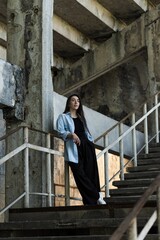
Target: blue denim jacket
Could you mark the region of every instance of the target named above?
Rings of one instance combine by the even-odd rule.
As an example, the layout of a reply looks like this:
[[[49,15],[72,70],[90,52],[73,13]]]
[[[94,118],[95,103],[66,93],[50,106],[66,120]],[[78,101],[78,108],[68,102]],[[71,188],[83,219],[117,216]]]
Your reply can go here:
[[[67,135],[71,133],[74,133],[75,129],[74,122],[71,116],[70,112],[65,113],[61,114],[60,114],[57,120],[56,125],[59,136],[64,140],[65,144],[65,149],[64,156],[66,161],[70,161],[76,163],[78,163],[78,152],[76,144],[72,141],[74,140],[72,139],[67,138]],[[85,130],[86,136],[88,139],[89,140],[93,142],[93,138],[91,135],[88,131],[89,130]]]

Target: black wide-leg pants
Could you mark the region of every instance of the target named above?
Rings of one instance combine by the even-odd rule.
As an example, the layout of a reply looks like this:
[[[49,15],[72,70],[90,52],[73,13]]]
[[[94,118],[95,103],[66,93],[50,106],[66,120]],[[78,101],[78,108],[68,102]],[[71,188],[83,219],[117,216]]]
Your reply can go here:
[[[81,143],[80,146],[77,145],[79,159],[78,163],[69,162],[69,165],[73,173],[74,178],[78,189],[82,197],[83,203],[85,205],[96,205],[99,197],[100,187],[99,176],[97,163],[97,159],[96,157],[94,143],[90,142],[89,140],[85,138],[86,139],[81,139]]]

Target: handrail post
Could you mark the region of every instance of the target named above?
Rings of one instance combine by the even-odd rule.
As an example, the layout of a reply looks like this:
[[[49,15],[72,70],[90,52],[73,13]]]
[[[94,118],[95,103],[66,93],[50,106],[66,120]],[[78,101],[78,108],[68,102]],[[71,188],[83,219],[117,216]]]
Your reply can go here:
[[[24,204],[25,208],[28,208],[29,206],[29,149],[27,146],[24,151],[24,188],[26,195],[25,194]],[[29,132],[28,127],[25,127],[24,130],[24,142],[27,143],[28,143],[28,136]]]
[[[70,187],[69,180],[69,166],[67,162],[65,160],[65,206],[70,206],[70,188],[69,185]]]
[[[157,240],[160,240],[160,185],[157,190],[157,219],[158,229],[159,239]]]
[[[156,108],[155,113],[155,126],[156,130],[155,128],[156,132],[156,143],[159,143],[159,121],[158,112],[158,108]],[[158,103],[158,94],[156,94],[155,97],[155,107]]]
[[[123,139],[121,139],[119,143],[120,153],[120,179],[123,180],[124,180],[124,160],[123,145]],[[124,124],[120,123],[119,128],[119,136],[123,134],[123,125]]]
[[[149,151],[148,144],[148,124],[147,115],[144,120],[144,128],[145,142],[145,152],[147,155]],[[143,114],[146,115],[147,111],[147,105],[145,102],[143,110]]]
[[[131,223],[127,231],[127,239],[130,240],[137,240],[137,218],[135,217]]]
[[[137,165],[137,153],[136,138],[136,128],[134,128],[132,132],[132,142],[133,146],[132,144],[133,148],[134,160],[134,167],[138,166]],[[135,123],[135,113],[133,113],[132,116],[132,125],[136,124]]]
[[[46,167],[47,173],[47,185],[48,201],[48,206],[52,206],[52,197],[51,182],[51,154],[49,153],[47,153],[47,169]],[[47,148],[50,148],[51,146],[51,139],[50,134],[47,134],[46,140],[47,144]]]
[[[107,197],[111,196],[109,194],[109,156],[108,149],[104,154],[104,168],[105,184],[105,196]],[[104,147],[106,148],[108,145],[108,135],[105,135],[104,138]]]

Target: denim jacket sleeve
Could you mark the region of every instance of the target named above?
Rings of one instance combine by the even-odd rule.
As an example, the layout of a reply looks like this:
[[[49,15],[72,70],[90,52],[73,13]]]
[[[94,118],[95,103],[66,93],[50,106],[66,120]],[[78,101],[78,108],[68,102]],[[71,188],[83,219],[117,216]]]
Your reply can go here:
[[[67,137],[67,135],[73,132],[74,132],[73,126],[70,126],[72,125],[68,123],[70,122],[68,122],[65,114],[60,114],[57,120],[56,125],[59,136],[65,141],[66,141],[70,140]]]
[[[65,114],[60,114],[57,120],[56,125],[59,136],[65,141],[65,151],[64,153],[65,157],[65,161],[70,161],[76,163],[78,163],[78,152],[76,144],[74,143],[72,139],[67,138],[67,135],[74,132],[75,129],[73,119],[72,121],[72,117],[71,119],[69,112],[67,115],[67,113]]]

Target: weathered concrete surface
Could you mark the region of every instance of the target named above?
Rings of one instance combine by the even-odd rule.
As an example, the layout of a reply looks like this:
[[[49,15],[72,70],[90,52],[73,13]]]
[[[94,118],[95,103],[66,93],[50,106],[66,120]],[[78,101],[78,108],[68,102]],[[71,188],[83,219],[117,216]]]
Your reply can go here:
[[[151,92],[155,91],[160,90],[160,66],[159,68],[160,62],[160,5],[158,5],[156,9],[153,11],[147,13],[146,16],[146,43],[147,47],[148,65],[148,70],[150,78],[150,81],[149,81]]]
[[[63,72],[58,75],[57,80],[55,78],[55,90],[61,94],[67,94],[70,89],[70,86],[73,85],[76,83],[84,85],[90,78],[90,82],[91,81],[103,75],[108,72],[133,58],[145,46],[144,35],[144,18],[140,18],[139,20],[130,25],[122,31],[115,34],[108,40],[102,44],[93,51],[88,54],[80,60],[75,63],[67,74],[65,71],[65,80],[63,76]]]
[[[42,3],[38,0],[34,5],[33,1],[9,1],[7,3],[7,12],[8,20],[7,24],[8,28],[7,35],[8,46],[7,53],[7,59],[11,64],[15,64],[24,69],[25,85],[26,92],[24,101],[25,115],[24,123],[34,128],[42,129],[42,120],[41,116],[42,104],[42,86],[41,82],[42,56],[42,28],[41,24],[42,16]],[[23,154],[21,153],[14,157],[7,163],[6,170],[6,204],[10,203],[24,191],[24,171]],[[30,151],[30,157],[31,161],[30,164],[31,168],[30,177],[30,192],[41,192],[42,179],[41,178],[42,168],[41,153]],[[7,139],[7,153],[23,143],[23,132],[20,131],[13,135]],[[34,144],[42,144],[42,138],[33,134],[32,137]],[[35,202],[31,200],[31,206],[41,206],[41,201],[39,196],[35,201]],[[8,122],[9,131],[16,128],[19,123]],[[23,199],[19,204],[14,206],[23,206]]]
[[[0,209],[2,209],[5,205],[5,165],[3,164],[4,165],[0,165]],[[3,113],[1,109],[0,112],[0,137],[4,136],[6,132],[6,123],[4,119],[3,118]],[[5,141],[3,140],[4,141],[0,141],[0,158],[4,156],[5,154]],[[4,220],[4,215],[0,215],[0,222],[3,222]]]
[[[53,14],[51,6],[54,3],[50,0],[44,1],[39,0],[35,1],[30,0],[26,1],[16,1],[8,0],[7,3],[8,28],[7,35],[8,46],[7,51],[7,60],[12,64],[20,66],[24,70],[25,86],[24,111],[25,113],[23,123],[39,130],[51,130],[51,124],[53,115],[51,110],[53,110],[52,105],[52,96],[51,94],[53,90],[51,74],[51,45],[50,41],[52,41],[51,37],[52,29],[49,25],[47,28],[48,19],[52,19],[51,13]],[[24,190],[23,154],[19,154],[12,158],[7,165],[6,188],[6,202],[9,203],[21,194]],[[46,156],[37,151],[30,151],[30,192],[46,192],[46,173],[44,173],[46,169]],[[23,143],[23,133],[21,131],[8,138],[7,143],[7,152],[11,152],[10,151]],[[46,146],[46,139],[39,133],[37,134],[33,133],[29,136],[33,144],[42,146]],[[31,197],[30,206],[43,206],[43,199],[40,195],[35,197]],[[8,129],[11,130],[17,127],[21,123],[17,122],[8,121]],[[43,13],[42,9],[44,4],[47,9]],[[18,206],[23,206],[23,201],[21,201]]]
[[[15,101],[16,95],[15,97],[16,82],[13,73],[13,69],[10,64],[0,59],[0,82],[1,80],[0,87],[0,100],[1,108],[3,105],[8,106],[13,108],[15,105]]]
[[[6,34],[7,36],[6,32],[7,34],[6,24],[5,24],[1,22],[0,23],[0,58],[4,60],[6,60],[6,45],[7,47],[6,38]]]
[[[59,73],[54,79],[54,90],[67,96],[71,93],[76,92],[80,94],[86,106],[115,119],[120,120],[142,103],[159,89],[159,81],[160,75],[159,64],[160,60],[159,41],[159,30],[160,22],[159,18],[160,12],[160,8],[158,5],[157,8],[149,11],[141,16],[138,20],[134,22],[123,30],[113,35],[111,39],[102,44],[96,49],[85,56],[80,60],[73,64],[71,68],[65,69]],[[130,119],[128,119],[128,124],[130,124]]]
[[[18,120],[23,120],[24,118],[24,85],[23,70],[19,67],[15,65],[11,65],[11,64],[0,59],[0,107],[2,108],[6,108],[5,111],[6,118],[15,118]]]

